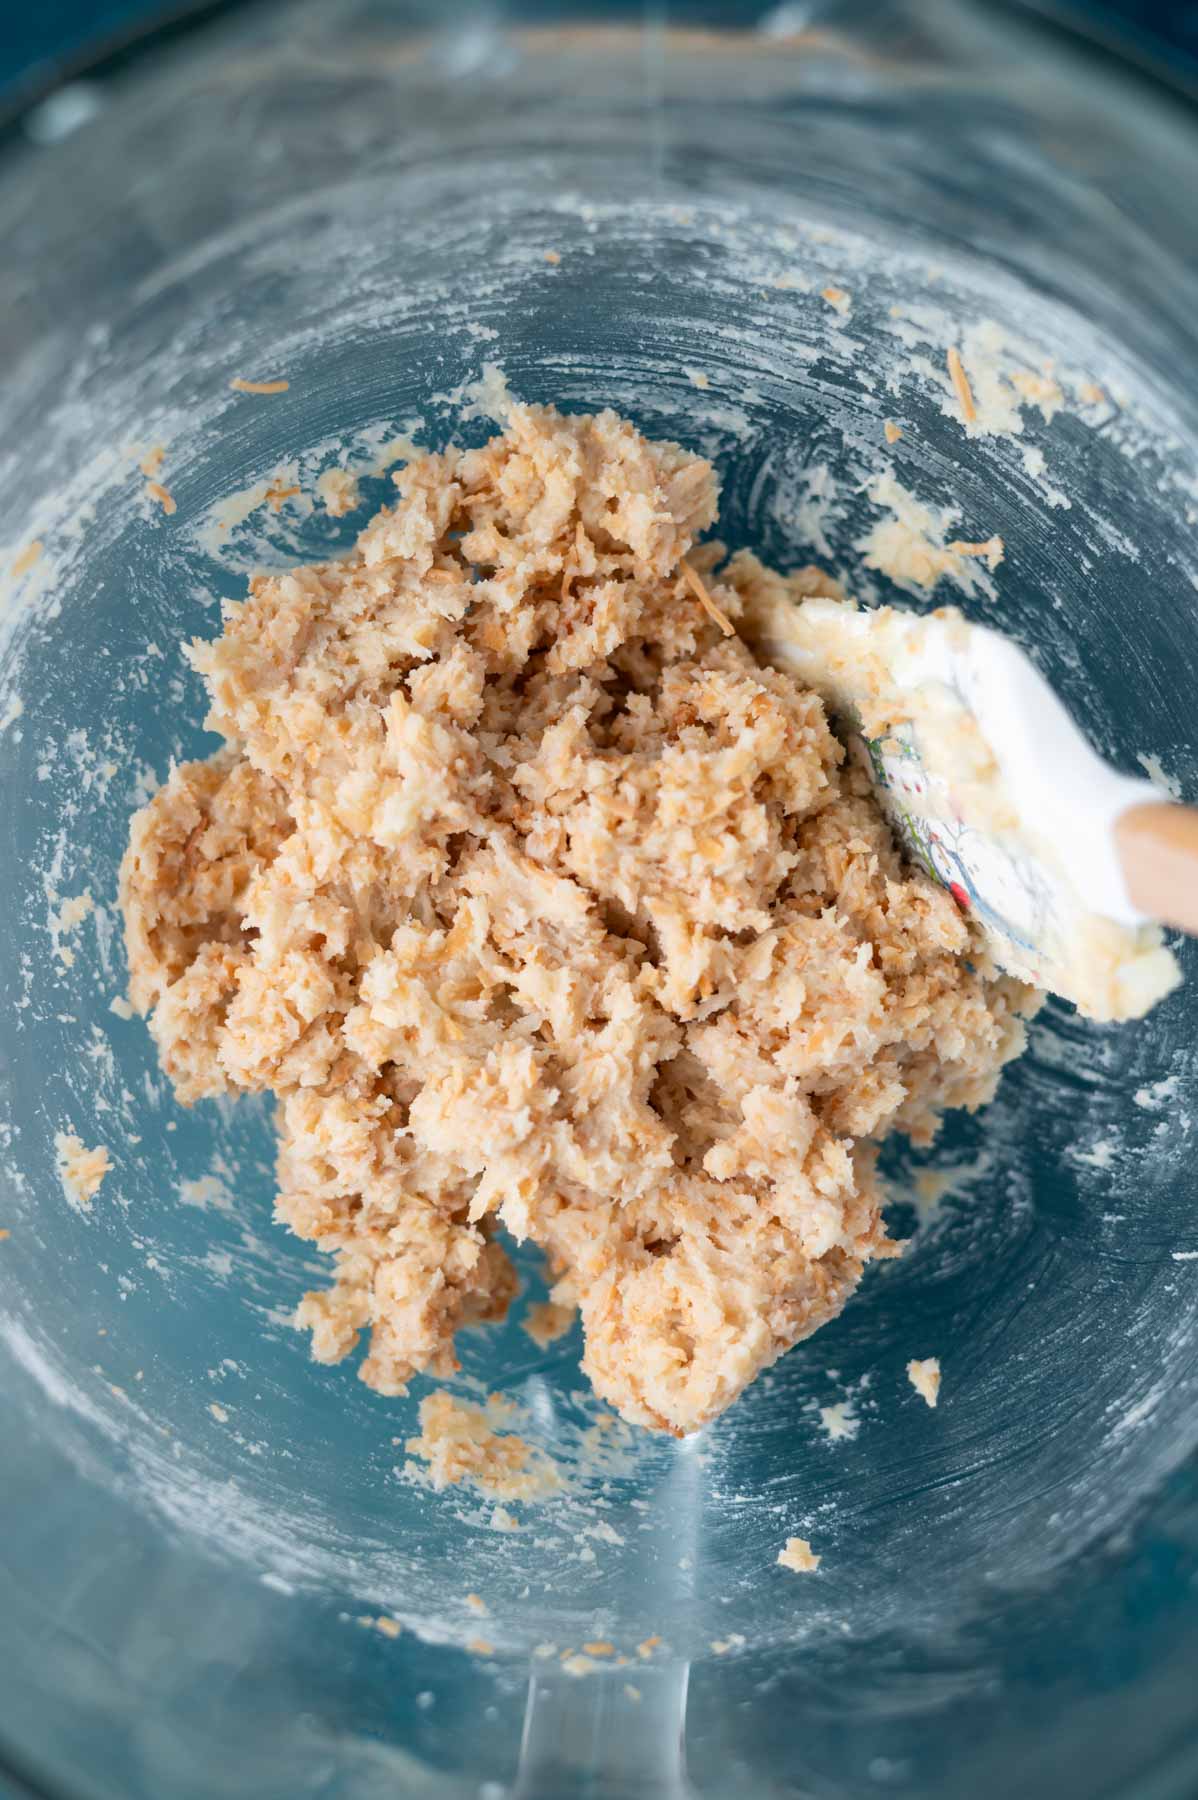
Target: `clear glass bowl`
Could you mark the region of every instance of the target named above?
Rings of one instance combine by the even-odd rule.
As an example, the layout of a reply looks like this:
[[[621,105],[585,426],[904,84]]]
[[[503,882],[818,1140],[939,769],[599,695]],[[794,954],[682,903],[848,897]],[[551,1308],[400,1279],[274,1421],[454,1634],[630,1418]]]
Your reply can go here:
[[[501,1389],[570,1477],[567,1494],[503,1531],[478,1495],[431,1492],[403,1468],[418,1399],[381,1401],[342,1368],[315,1368],[286,1318],[318,1267],[271,1219],[271,1123],[263,1105],[176,1107],[139,1024],[110,1010],[125,981],[113,887],[130,811],[172,760],[211,748],[179,639],[212,632],[250,565],[335,550],[354,530],[302,499],[339,453],[376,467],[388,438],[487,432],[465,402],[490,359],[524,397],[617,407],[716,456],[725,482],[724,536],[784,563],[830,560],[861,594],[887,594],[857,549],[886,466],[926,505],[957,507],[963,536],[1003,535],[1006,561],[963,602],[1028,645],[1102,750],[1132,770],[1147,755],[1198,794],[1194,701],[1198,676],[1198,122],[1184,101],[1017,11],[940,3],[753,10],[710,4],[600,19],[530,6],[507,11],[444,4],[264,5],[228,14],[108,72],[9,134],[0,165],[1,539],[13,575],[0,662],[4,1039],[0,1189],[0,1745],[14,1785],[85,1800],[521,1796],[1180,1796],[1198,1783],[1198,958],[1182,950],[1189,983],[1142,1026],[1097,1029],[1050,1005],[986,1116],[952,1123],[931,1157],[890,1156],[897,1227],[920,1225],[910,1256],[871,1273],[843,1318],[786,1358],[713,1430],[680,1445],[601,1425],[571,1338],[540,1352],[518,1324],[466,1335],[461,1392]],[[944,343],[985,319],[1069,391],[1065,411],[1023,406],[1019,434],[965,437],[945,385]],[[53,1149],[61,1131],[110,1147],[113,1169],[87,1213],[67,1203]],[[943,1404],[929,1413],[903,1378],[908,1356],[942,1357]],[[815,1578],[775,1568],[787,1534],[807,1535],[824,1559]],[[158,444],[173,515],[148,494],[139,461]],[[573,1678],[560,1656],[600,1639],[615,1653]],[[101,910],[69,930],[60,905],[87,888]],[[231,391],[232,376],[290,382],[274,396]],[[265,486],[301,485],[273,511]]]

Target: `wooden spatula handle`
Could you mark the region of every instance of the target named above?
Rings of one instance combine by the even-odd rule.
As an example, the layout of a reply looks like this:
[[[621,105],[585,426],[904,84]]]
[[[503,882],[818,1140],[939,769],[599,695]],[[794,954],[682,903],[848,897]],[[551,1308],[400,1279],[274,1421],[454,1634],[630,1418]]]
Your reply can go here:
[[[1154,918],[1198,937],[1198,808],[1152,801],[1129,808],[1116,822],[1115,837],[1120,862],[1133,905]]]

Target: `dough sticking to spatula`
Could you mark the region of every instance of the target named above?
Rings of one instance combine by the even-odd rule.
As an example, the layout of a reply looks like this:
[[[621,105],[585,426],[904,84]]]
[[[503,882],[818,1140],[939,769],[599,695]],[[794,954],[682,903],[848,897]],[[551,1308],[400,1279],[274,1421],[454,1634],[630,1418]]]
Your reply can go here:
[[[922,616],[887,607],[867,609],[833,598],[799,598],[782,582],[751,588],[740,628],[762,659],[792,673],[823,696],[910,856],[947,888],[981,929],[1000,968],[1074,1002],[1082,1013],[1102,1021],[1141,1017],[1182,979],[1176,961],[1161,939],[1160,921],[1198,934],[1198,810],[1166,804],[1149,783],[1120,774],[1096,755],[1031,661],[1008,639],[946,607]]]

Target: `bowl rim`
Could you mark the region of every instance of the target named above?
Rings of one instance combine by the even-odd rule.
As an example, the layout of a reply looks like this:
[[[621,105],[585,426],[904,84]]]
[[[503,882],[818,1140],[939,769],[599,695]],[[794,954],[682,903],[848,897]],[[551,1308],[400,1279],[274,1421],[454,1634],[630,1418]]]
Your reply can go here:
[[[11,89],[0,93],[0,155],[16,142],[29,144],[26,124],[30,115],[62,89],[124,73],[158,50],[186,40],[233,13],[264,12],[279,0],[167,0],[142,17],[110,30],[63,55],[40,61],[17,77]],[[1169,49],[1131,19],[1116,20],[1106,8],[1092,7],[1087,15],[1066,0],[955,0],[961,8],[987,15],[1007,15],[1068,53],[1079,54],[1097,68],[1130,81],[1159,102],[1178,104],[1191,115],[1198,114],[1198,65],[1173,61]]]

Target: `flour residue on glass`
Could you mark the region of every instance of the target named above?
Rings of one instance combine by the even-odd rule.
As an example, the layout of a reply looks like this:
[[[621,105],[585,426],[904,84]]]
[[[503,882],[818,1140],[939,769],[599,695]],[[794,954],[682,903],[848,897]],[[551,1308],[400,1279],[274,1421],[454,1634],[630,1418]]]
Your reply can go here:
[[[200,697],[176,650],[255,569],[334,554],[387,490],[387,467],[456,431],[456,400],[493,362],[519,393],[579,410],[609,404],[717,459],[734,538],[793,566],[826,560],[859,601],[897,597],[875,534],[912,505],[927,516],[914,533],[945,563],[934,586],[908,578],[906,603],[953,599],[1016,631],[1084,701],[1093,675],[1071,596],[1101,568],[1141,574],[1143,537],[1128,526],[1126,495],[1152,492],[1178,521],[1171,554],[1186,581],[1198,576],[1193,462],[1161,388],[1068,310],[999,276],[945,260],[931,285],[924,256],[816,221],[757,215],[736,196],[664,195],[659,204],[544,197],[543,182],[496,164],[492,236],[462,252],[429,173],[412,171],[417,271],[409,285],[380,279],[363,229],[377,192],[313,227],[313,253],[340,275],[326,314],[238,341],[227,319],[196,322],[182,353],[189,400],[165,403],[162,367],[119,367],[103,338],[81,348],[78,380],[61,401],[62,453],[36,472],[43,499],[0,550],[7,603],[0,674],[0,744],[36,803],[13,1014],[53,1088],[44,1112],[0,1121],[6,1185],[3,1340],[32,1413],[87,1475],[282,1594],[308,1589],[340,1597],[345,1612],[462,1647],[483,1634],[466,1591],[486,1600],[485,1637],[500,1653],[608,1642],[633,1659],[641,1641],[719,1654],[883,1628],[897,1603],[918,1623],[930,1583],[984,1566],[998,1586],[1030,1584],[1130,1518],[1140,1498],[1192,1449],[1198,1426],[1184,1387],[1198,1307],[1194,1244],[1153,1227],[1194,1147],[1195,1057],[1166,1017],[1123,1036],[1051,1010],[985,1121],[911,1157],[887,1179],[919,1230],[909,1253],[870,1282],[845,1316],[834,1359],[818,1338],[783,1360],[723,1425],[677,1447],[647,1443],[585,1396],[569,1338],[542,1348],[518,1328],[474,1344],[451,1391],[479,1402],[498,1388],[516,1408],[510,1428],[554,1462],[563,1488],[537,1506],[426,1485],[404,1472],[419,1400],[375,1401],[347,1371],[312,1371],[289,1318],[313,1270],[270,1220],[273,1148],[265,1109],[181,1111],[120,1007],[125,972],[112,909],[123,822],[182,757],[206,753]],[[610,242],[623,269],[645,271],[669,326],[619,354],[593,344],[603,320],[544,333],[546,282],[559,298]],[[901,1297],[949,1305],[955,1282],[970,1282],[979,1339],[953,1356],[953,1406],[910,1407]],[[1096,703],[1086,724],[1099,749],[1135,756],[1192,799],[1198,771],[1186,742],[1118,743],[1118,719]],[[57,1182],[56,1130],[113,1159],[85,1218],[72,1213]],[[1020,1321],[1052,1290],[1053,1254],[1081,1241],[1090,1286],[1048,1315],[1041,1343],[1014,1353]],[[294,267],[294,234],[259,220],[247,239],[211,251],[274,281]],[[88,659],[65,656],[63,631],[107,604],[113,650],[90,688],[69,686]],[[1131,1267],[1135,1354],[1111,1347],[1102,1281]],[[335,352],[346,355],[341,420],[304,402]],[[817,1579],[774,1576],[779,1544],[803,1536],[823,1558]],[[231,374],[285,369],[289,391],[265,398],[229,392]],[[69,1320],[37,1302],[36,1251],[74,1302]],[[1057,1174],[1050,1193],[1028,1160],[1028,1119]],[[362,505],[341,515],[322,500],[353,480]],[[1002,561],[948,548],[1000,537]],[[1100,454],[1121,479],[1095,485],[1087,469]],[[107,357],[102,417],[87,385]],[[1088,1391],[1072,1393],[1082,1332]],[[161,483],[177,510],[146,497],[147,479]],[[990,1443],[994,1464],[978,1472],[977,1439]],[[165,453],[149,478],[138,465],[158,445]]]

